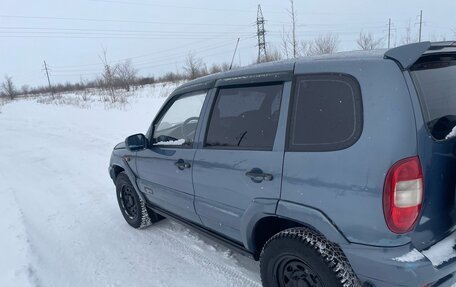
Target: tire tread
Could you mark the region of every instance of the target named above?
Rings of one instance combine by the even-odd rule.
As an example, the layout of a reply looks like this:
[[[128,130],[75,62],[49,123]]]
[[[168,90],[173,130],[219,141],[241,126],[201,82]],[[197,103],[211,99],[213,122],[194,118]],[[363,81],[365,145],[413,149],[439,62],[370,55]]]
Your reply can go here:
[[[269,239],[263,247],[260,257],[262,257],[265,250],[271,242],[286,238],[296,240],[317,251],[335,274],[339,280],[342,287],[360,287],[362,286],[345,255],[339,246],[327,240],[326,238],[310,229],[306,228],[291,228],[278,233]]]

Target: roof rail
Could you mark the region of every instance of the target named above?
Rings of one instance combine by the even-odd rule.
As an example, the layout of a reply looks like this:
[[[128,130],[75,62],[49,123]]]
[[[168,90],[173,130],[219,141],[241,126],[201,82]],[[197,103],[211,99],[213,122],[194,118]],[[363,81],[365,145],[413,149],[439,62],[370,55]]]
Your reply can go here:
[[[423,42],[410,44],[394,48],[387,51],[384,55],[385,58],[394,60],[399,63],[404,70],[410,68],[425,52],[430,51],[442,50],[445,48],[456,48],[456,41],[444,41],[442,42]]]

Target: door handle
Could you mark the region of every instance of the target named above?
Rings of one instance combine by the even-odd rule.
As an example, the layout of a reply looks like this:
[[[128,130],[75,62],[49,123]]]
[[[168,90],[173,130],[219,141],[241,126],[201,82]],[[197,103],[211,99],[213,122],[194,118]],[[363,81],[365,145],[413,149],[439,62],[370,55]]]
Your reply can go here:
[[[253,169],[245,173],[246,176],[251,178],[252,181],[256,183],[260,183],[264,181],[271,181],[273,180],[273,176],[272,174],[264,173],[261,169],[257,168],[253,168]]]
[[[191,167],[190,163],[186,162],[182,159],[179,159],[175,164],[179,170],[183,170],[187,168],[190,168]]]

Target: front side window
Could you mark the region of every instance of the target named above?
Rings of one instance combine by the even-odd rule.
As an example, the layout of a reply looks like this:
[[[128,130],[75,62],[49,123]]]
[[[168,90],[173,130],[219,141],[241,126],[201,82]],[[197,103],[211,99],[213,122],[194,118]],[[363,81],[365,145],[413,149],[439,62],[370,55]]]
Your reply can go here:
[[[308,75],[297,78],[291,119],[291,125],[289,137],[289,150],[294,151],[332,151],[347,148],[356,142],[360,135],[362,130],[362,107],[361,94],[358,82],[353,78],[345,75],[337,74],[323,74],[321,75]]]
[[[199,92],[184,95],[179,97],[171,103],[155,124],[154,126],[153,141],[153,145],[162,146],[190,146],[193,144],[200,115],[206,96],[207,92]]]
[[[278,123],[283,86],[281,83],[276,85],[251,86],[247,87],[224,88],[220,89],[213,108],[206,137],[205,146],[214,148],[271,150],[274,143]]]

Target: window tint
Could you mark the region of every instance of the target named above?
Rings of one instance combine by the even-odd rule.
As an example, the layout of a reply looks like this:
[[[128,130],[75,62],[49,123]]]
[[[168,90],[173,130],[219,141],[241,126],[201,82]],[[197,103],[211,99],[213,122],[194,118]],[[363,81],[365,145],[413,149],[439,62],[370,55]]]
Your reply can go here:
[[[272,149],[276,133],[280,109],[280,105],[282,93],[282,85],[269,85],[264,86],[229,88],[220,89],[213,108],[206,138],[206,146],[213,147],[248,149],[268,150]]]
[[[362,105],[359,84],[351,77],[343,75],[312,75],[299,77],[296,83],[294,103],[292,110],[291,125],[289,143],[290,150],[301,151],[326,151],[343,149],[349,147],[357,141],[362,129]]]
[[[456,55],[443,54],[439,55],[426,56],[419,60],[411,69],[411,73],[421,101],[423,113],[429,129],[435,139],[440,140],[448,139],[454,137],[456,130]]]
[[[189,146],[193,143],[199,118],[204,101],[206,96],[206,92],[202,93],[193,93],[178,97],[168,108],[161,117],[155,124],[153,137],[154,145],[171,146]]]

